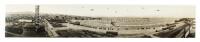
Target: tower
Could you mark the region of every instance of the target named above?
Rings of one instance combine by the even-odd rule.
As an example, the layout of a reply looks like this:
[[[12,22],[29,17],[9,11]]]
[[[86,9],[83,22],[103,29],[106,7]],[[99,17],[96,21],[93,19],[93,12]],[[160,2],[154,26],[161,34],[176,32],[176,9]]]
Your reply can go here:
[[[30,23],[25,26],[24,26],[23,30],[23,34],[21,34],[25,37],[46,37],[47,35],[47,34],[44,28],[44,25],[41,18],[39,14],[39,7],[41,6],[37,5],[35,7],[35,15],[32,23]]]
[[[41,6],[37,5],[35,7],[35,13],[34,20],[35,24],[39,24],[40,21],[38,20],[40,19],[39,14],[39,7]]]

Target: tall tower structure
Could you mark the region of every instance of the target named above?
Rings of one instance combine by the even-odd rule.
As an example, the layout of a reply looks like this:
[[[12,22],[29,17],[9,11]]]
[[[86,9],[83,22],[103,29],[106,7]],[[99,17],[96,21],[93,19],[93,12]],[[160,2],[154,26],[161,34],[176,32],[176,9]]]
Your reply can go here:
[[[45,24],[42,24],[42,20],[39,14],[39,7],[41,6],[37,5],[35,7],[35,15],[33,21],[33,23],[31,24],[27,24],[27,25],[23,27],[23,31],[22,35],[25,37],[46,37],[47,35],[47,34],[43,25]]]
[[[38,5],[35,6],[35,11],[34,22],[36,30],[34,31],[38,31],[39,28],[40,30],[40,24],[41,26],[40,22],[41,24],[39,12],[40,10],[40,6]]]
[[[39,14],[39,10],[40,8],[39,7],[41,6],[37,5],[35,7],[35,18],[34,16],[35,21],[34,19],[35,24],[39,24],[40,21],[38,20],[40,19]]]

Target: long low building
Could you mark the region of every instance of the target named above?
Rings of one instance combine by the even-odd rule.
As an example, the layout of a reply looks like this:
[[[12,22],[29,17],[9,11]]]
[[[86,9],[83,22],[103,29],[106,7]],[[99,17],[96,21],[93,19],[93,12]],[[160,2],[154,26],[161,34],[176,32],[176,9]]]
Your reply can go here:
[[[72,20],[75,21],[81,22],[80,23],[81,26],[89,27],[100,30],[113,31],[115,31],[119,33],[120,34],[131,34],[140,33],[155,32],[157,30],[161,30],[162,28],[166,27],[165,24],[165,23],[150,24],[149,22],[149,24],[141,25],[131,25],[119,24],[119,22],[116,22],[114,26],[113,24],[112,26],[111,21],[107,21],[95,20]]]

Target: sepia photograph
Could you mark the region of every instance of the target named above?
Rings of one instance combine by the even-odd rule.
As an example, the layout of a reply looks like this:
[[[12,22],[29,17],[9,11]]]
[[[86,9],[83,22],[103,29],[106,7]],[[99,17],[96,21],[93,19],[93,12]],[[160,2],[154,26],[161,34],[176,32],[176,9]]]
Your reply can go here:
[[[12,4],[8,4],[7,6],[6,4],[5,24],[5,38],[32,38],[36,37],[41,38],[195,38],[195,23],[196,25],[195,18],[195,6],[191,5],[121,5],[115,4],[111,5],[103,4],[40,4],[36,5],[22,4],[18,5]]]

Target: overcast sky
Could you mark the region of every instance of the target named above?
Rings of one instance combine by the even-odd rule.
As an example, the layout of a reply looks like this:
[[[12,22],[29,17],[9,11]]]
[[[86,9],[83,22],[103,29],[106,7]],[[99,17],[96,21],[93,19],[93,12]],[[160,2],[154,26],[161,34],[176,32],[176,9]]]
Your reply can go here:
[[[75,15],[82,16],[103,16],[108,17],[106,16],[113,17],[128,17],[126,16],[131,17],[195,17],[195,6],[191,6],[171,5],[40,5],[40,12],[43,13],[61,14]],[[6,8],[6,12],[34,12],[35,6],[33,5],[7,5]]]

